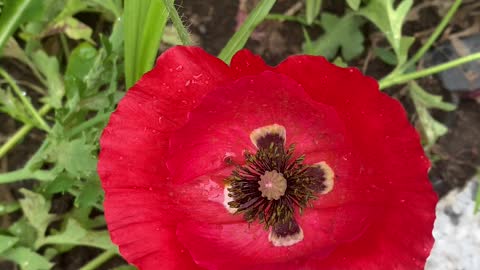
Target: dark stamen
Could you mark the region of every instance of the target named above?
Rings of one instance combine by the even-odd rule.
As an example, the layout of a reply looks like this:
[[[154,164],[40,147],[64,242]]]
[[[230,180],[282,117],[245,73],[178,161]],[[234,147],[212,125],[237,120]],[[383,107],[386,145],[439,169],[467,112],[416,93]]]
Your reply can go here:
[[[293,158],[294,146],[291,146],[285,151],[284,147],[280,148],[272,141],[270,146],[265,148],[259,148],[255,155],[248,153],[245,154],[246,164],[243,166],[238,166],[233,171],[231,176],[226,179],[230,187],[228,188],[229,196],[234,200],[227,204],[232,208],[236,208],[236,213],[243,213],[246,221],[252,222],[258,219],[258,221],[265,224],[266,229],[277,224],[284,224],[294,220],[294,210],[297,206],[301,211],[307,206],[309,201],[316,198],[316,194],[324,179],[323,177],[318,178],[316,171],[303,164],[304,156]],[[262,193],[259,189],[259,182],[262,176],[271,171],[275,171],[281,173],[287,182],[287,187],[283,196],[275,200],[270,200],[266,197],[262,197]]]
[[[297,224],[295,220],[290,220],[286,222],[288,223],[283,223],[275,224],[272,228],[272,234],[276,236],[277,237],[284,237],[300,233],[300,228],[298,224]]]
[[[284,138],[282,137],[278,134],[266,134],[266,135],[257,139],[256,144],[258,148],[267,148],[271,146],[272,144],[280,149],[283,149],[284,142]]]
[[[244,166],[237,165],[230,177],[226,178],[229,200],[225,200],[229,207],[235,213],[242,213],[246,222],[253,222],[257,220],[264,225],[265,229],[271,228],[269,239],[274,246],[288,246],[297,243],[303,239],[303,232],[295,219],[295,212],[297,208],[300,213],[307,207],[312,200],[317,198],[317,194],[325,194],[333,188],[333,171],[324,161],[310,166],[304,164],[304,156],[294,157],[294,144],[285,149],[286,132],[284,126],[274,124],[256,129],[250,135],[251,142],[259,149],[253,154],[246,152],[244,156],[245,162]]]

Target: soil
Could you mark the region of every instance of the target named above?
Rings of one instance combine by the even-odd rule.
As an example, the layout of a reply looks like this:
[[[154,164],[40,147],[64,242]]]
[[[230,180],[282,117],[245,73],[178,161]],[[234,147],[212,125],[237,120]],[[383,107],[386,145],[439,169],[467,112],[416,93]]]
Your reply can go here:
[[[452,189],[463,186],[470,179],[480,165],[480,108],[476,101],[455,96],[443,88],[439,81],[433,76],[418,81],[430,93],[440,94],[457,103],[458,109],[449,113],[438,112],[433,115],[449,127],[449,131],[428,153],[436,159],[430,172],[431,180],[438,194],[442,196]],[[254,6],[259,0],[228,1],[222,0],[184,0],[179,3],[180,12],[187,23],[197,44],[213,54],[218,54],[234,32],[240,18]],[[303,40],[302,25],[290,22],[267,21],[258,27],[246,46],[255,53],[263,56],[267,63],[275,65],[290,55],[300,53]],[[444,8],[441,1],[415,1],[415,6],[420,7],[404,27],[404,33],[418,37],[411,51],[419,48],[422,42],[433,30],[440,20],[439,9]],[[363,28],[366,38],[365,43],[366,51],[353,64],[370,76],[381,79],[392,68],[373,56],[372,51],[368,49],[370,45],[380,43],[377,29],[372,24],[366,24]],[[22,167],[24,163],[37,148],[44,138],[41,132],[34,131],[30,133],[22,143],[0,161],[0,172],[12,170]],[[89,248],[78,247],[54,259],[57,265],[54,269],[76,269],[98,255],[99,251]],[[467,12],[476,1],[464,1],[465,3],[455,17],[454,26],[448,28],[441,40],[448,39],[449,34],[463,31],[469,26],[463,22],[475,20]],[[1,113],[0,116],[0,144],[21,126]],[[402,101],[414,124],[416,119],[411,102],[402,87],[395,87],[387,92]],[[16,79],[27,79],[31,77],[27,69],[16,62],[1,62]],[[274,13],[285,13],[296,9],[300,0],[278,0],[274,9]],[[324,10],[340,15],[345,11],[344,1],[324,0]],[[71,206],[71,200],[55,200],[52,210],[64,212]],[[124,264],[120,258],[115,258],[104,265],[101,269],[109,269],[115,265]],[[12,194],[5,196],[6,191],[4,187],[0,191],[1,199],[13,200]],[[10,190],[19,188],[18,184],[10,186]],[[309,30],[315,36],[322,32]],[[0,263],[1,270],[10,268]],[[0,225],[5,221],[0,220]]]

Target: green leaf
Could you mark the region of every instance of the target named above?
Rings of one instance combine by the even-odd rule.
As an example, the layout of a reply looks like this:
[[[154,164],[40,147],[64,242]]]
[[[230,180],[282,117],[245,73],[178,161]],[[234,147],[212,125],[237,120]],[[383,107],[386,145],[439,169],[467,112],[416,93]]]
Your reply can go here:
[[[0,203],[0,216],[14,212],[20,209],[20,207],[18,203],[17,202],[13,202],[9,203],[5,202],[4,203]]]
[[[414,82],[410,84],[410,93],[413,99],[418,102],[423,106],[427,108],[433,108],[442,110],[447,111],[452,111],[456,109],[456,106],[450,103],[446,102],[444,102],[442,96],[436,95],[431,94],[427,92],[416,83]]]
[[[87,43],[83,43],[79,45],[71,52],[65,74],[65,85],[67,101],[67,105],[72,111],[80,100],[80,98],[85,96],[89,94],[87,86],[87,77],[94,66],[97,55],[97,50],[91,45]]]
[[[65,73],[65,77],[74,77],[83,80],[88,74],[92,66],[97,55],[97,50],[91,45],[87,43],[81,43],[71,52],[67,66],[66,72]],[[70,86],[72,85],[68,85],[66,82],[66,85]]]
[[[120,17],[122,13],[122,7],[115,4],[113,0],[89,0],[91,1],[111,12],[113,13],[116,18],[120,18]]]
[[[19,239],[16,237],[8,236],[4,235],[0,235],[0,257],[1,255],[1,254],[12,247],[17,243]]]
[[[49,57],[44,51],[40,50],[33,54],[33,60],[37,68],[47,80],[48,92],[49,94],[46,100],[52,107],[56,108],[60,108],[62,104],[62,99],[65,93],[64,84],[60,72],[58,60],[54,57]]]
[[[356,11],[360,7],[361,1],[362,0],[346,0],[346,1],[350,8]]]
[[[273,6],[277,0],[262,0],[254,9],[249,15],[243,24],[228,42],[222,50],[218,56],[218,58],[222,59],[224,62],[229,63],[234,54],[241,49],[245,45],[253,31],[255,30],[256,26],[262,22],[268,14]]]
[[[50,202],[46,200],[42,195],[38,194],[26,189],[20,189],[20,191],[24,196],[24,198],[19,200],[22,209],[25,216],[31,225],[36,229],[38,237],[43,237],[49,224],[53,221],[55,216],[49,213],[50,207]]]
[[[76,180],[72,178],[69,174],[65,173],[60,173],[53,181],[49,182],[48,181],[46,185],[44,188],[45,193],[48,194],[62,193],[66,192],[70,189],[75,185]]]
[[[63,140],[58,142],[53,146],[52,146],[48,155],[51,161],[56,163],[59,168],[63,169],[72,175],[81,176],[88,176],[96,171],[96,159],[94,153],[96,150],[96,146],[87,143],[85,138],[81,137],[70,141]]]
[[[412,37],[407,37],[405,36],[401,38],[400,42],[400,46],[398,51],[396,52],[397,56],[397,66],[403,65],[407,60],[408,58],[408,52],[410,48],[414,41],[414,38]]]
[[[19,239],[19,245],[29,247],[33,247],[36,240],[36,234],[37,236],[36,230],[28,221],[25,217],[22,217],[8,228],[8,232]]]
[[[333,64],[337,65],[337,66],[345,68],[346,67],[348,67],[348,64],[346,63],[345,62],[341,57],[336,57],[334,61],[333,60]]]
[[[88,5],[88,1],[82,0],[66,0],[64,6],[61,11],[56,17],[54,21],[57,22],[62,20],[68,17],[75,15],[75,14],[84,10],[87,9]]]
[[[70,38],[76,40],[85,40],[94,43],[94,42],[91,38],[92,32],[93,32],[91,28],[87,25],[76,19],[72,17],[67,17],[56,23],[53,27],[57,29],[62,29],[65,34]]]
[[[321,16],[321,23],[322,27],[326,32],[316,40],[311,42],[311,46],[306,46],[304,43],[304,50],[307,54],[318,55],[322,55],[331,60],[336,56],[339,48],[341,51],[342,58],[348,61],[358,56],[363,52],[364,48],[363,44],[364,38],[359,28],[362,24],[361,20],[352,13],[347,14],[340,18],[332,14],[324,12]]]
[[[422,134],[424,135],[425,142],[425,146],[428,150],[438,139],[440,137],[444,135],[448,132],[448,128],[444,125],[432,117],[428,109],[434,108],[449,111],[456,109],[454,105],[443,101],[441,96],[433,95],[427,92],[415,82],[413,81],[409,83],[409,92],[415,106],[418,116],[421,127]]]
[[[36,2],[42,3],[42,8],[38,8],[41,14],[40,19],[29,22],[26,26],[21,36],[24,39],[33,43],[42,38],[51,35],[54,33],[63,32],[73,39],[81,39],[90,40],[91,30],[88,26],[77,20],[74,15],[84,11],[102,11],[99,5],[92,0],[64,0],[60,1],[56,0],[44,0]],[[33,49],[40,49],[38,43]]]
[[[107,250],[116,250],[116,246],[112,244],[107,230],[99,231],[88,231],[81,226],[78,222],[73,219],[68,219],[64,230],[57,234],[50,236],[46,237],[42,243],[43,245],[47,244],[66,245],[75,245],[88,246],[95,247]]]
[[[15,97],[9,89],[7,90],[0,89],[0,112],[3,112],[7,114],[11,117],[21,122],[34,125],[35,123],[27,111],[23,103]]]
[[[128,89],[146,72],[151,69],[158,51],[161,39],[168,17],[168,12],[161,0],[125,0],[124,22],[125,54],[125,69],[126,85]]]
[[[413,3],[413,0],[405,0],[401,1],[397,8],[394,8],[394,0],[370,0],[366,6],[358,11],[358,14],[362,15],[371,21],[385,34],[387,39],[398,56],[401,46],[401,42],[402,36],[401,31],[405,18]]]
[[[80,208],[83,208],[93,206],[101,201],[103,197],[103,190],[100,185],[100,180],[98,179],[93,179],[88,181],[81,187],[80,194],[76,197],[75,201],[75,205]]]
[[[92,219],[90,217],[93,207],[83,207],[81,208],[75,207],[71,213],[71,218],[75,219],[83,228],[88,229],[97,228],[106,226],[106,223],[104,215],[100,215],[96,216]]]
[[[53,264],[39,254],[27,248],[23,247],[16,247],[18,248],[11,249],[1,255],[3,257],[18,264],[22,270],[47,270],[52,268]]]
[[[0,15],[0,54],[5,44],[25,18],[28,13],[32,11],[32,7],[38,4],[41,1],[29,0],[5,0],[5,4],[1,14]]]
[[[112,34],[108,39],[104,38],[100,39],[102,47],[98,51],[97,56],[88,73],[85,78],[85,87],[86,91],[82,92],[82,107],[88,110],[94,110],[102,112],[112,112],[118,101],[117,96],[119,95],[123,96],[124,92],[118,91],[118,82],[121,78],[118,71],[123,69],[120,64],[123,47],[123,25],[122,21],[118,21],[114,24]],[[101,89],[104,90],[106,87],[106,91],[98,91]]]
[[[306,20],[308,24],[312,24],[313,22],[320,12],[322,4],[322,0],[305,0],[306,2]]]
[[[25,53],[26,52],[22,49],[14,38],[10,38],[6,43],[3,50],[3,54],[2,57],[10,57],[18,60],[28,65],[30,65],[30,61]]]
[[[395,53],[391,50],[385,48],[379,47],[375,47],[374,50],[375,55],[380,58],[383,62],[389,65],[396,66],[398,62]]]

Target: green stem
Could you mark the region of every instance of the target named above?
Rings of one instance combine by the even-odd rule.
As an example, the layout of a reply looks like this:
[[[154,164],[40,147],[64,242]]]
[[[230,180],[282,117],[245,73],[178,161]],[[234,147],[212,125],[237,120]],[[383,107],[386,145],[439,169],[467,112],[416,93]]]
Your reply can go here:
[[[400,74],[401,73],[411,67],[419,60],[420,60],[438,38],[450,21],[451,19],[458,9],[462,2],[462,0],[456,0],[440,23],[438,25],[432,34],[426,42],[412,57],[400,70]]]
[[[106,114],[99,114],[92,118],[73,128],[69,131],[66,134],[67,137],[71,137],[76,135],[80,133],[84,130],[97,125],[104,122],[108,120],[110,116],[110,112]]]
[[[63,33],[61,33],[60,36],[61,46],[63,50],[64,56],[65,54],[65,59],[69,60],[68,59],[70,55],[70,51],[68,45],[68,41],[65,34]]]
[[[394,85],[405,83],[411,80],[413,80],[427,76],[444,71],[469,62],[477,60],[480,60],[480,52],[472,54],[438,65],[432,67],[417,71],[405,74],[399,75],[390,76],[386,78],[379,81],[380,90],[381,89],[387,88]]]
[[[115,251],[111,250],[106,250],[101,254],[79,269],[82,270],[94,270],[98,268],[103,264],[118,254]]]
[[[170,18],[176,30],[183,45],[190,45],[191,43],[190,37],[188,31],[183,24],[181,19],[176,9],[175,10],[174,1],[172,0],[163,0],[163,2],[165,6],[168,11]]]
[[[43,155],[46,149],[48,148],[49,144],[49,140],[44,140],[41,145],[37,150],[30,158],[26,163],[24,167],[24,168],[28,168],[31,170],[35,170],[40,168],[43,164]]]
[[[270,14],[265,17],[266,20],[270,20],[287,21],[296,22],[307,26],[309,25],[306,20],[306,19],[303,18],[298,16],[293,16],[281,14]]]
[[[21,140],[28,134],[30,130],[34,128],[34,125],[30,124],[26,124],[21,128],[0,147],[0,158],[1,158],[5,155]],[[49,112],[51,108],[51,106],[47,104],[46,104],[38,111],[39,115],[42,116]]]
[[[32,171],[27,168],[23,168],[18,170],[0,174],[0,184],[12,183],[13,182],[29,179],[35,179],[41,181],[50,181],[54,179],[54,174],[51,172],[47,170],[40,170]]]
[[[20,207],[19,203],[15,202],[14,203],[2,204],[0,204],[0,216],[11,213],[16,211],[21,208]]]
[[[18,97],[22,102],[36,122],[41,126],[38,126],[48,132],[50,132],[51,129],[39,113],[33,106],[32,104],[27,98],[21,91],[18,86],[13,79],[6,71],[1,68],[0,69],[0,73],[10,85]]]

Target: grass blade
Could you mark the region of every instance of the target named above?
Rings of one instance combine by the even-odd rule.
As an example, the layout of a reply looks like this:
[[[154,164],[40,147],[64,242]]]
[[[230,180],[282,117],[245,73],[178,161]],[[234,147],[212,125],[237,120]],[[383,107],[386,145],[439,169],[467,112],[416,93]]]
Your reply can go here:
[[[161,39],[168,17],[168,12],[161,0],[125,0],[124,22],[125,52],[125,75],[127,88],[131,87],[144,73],[152,68],[156,56],[159,48]]]
[[[313,22],[320,12],[322,4],[322,0],[306,0],[306,20],[309,25],[313,23]]]
[[[242,26],[240,28],[227,43],[220,53],[218,57],[224,61],[224,62],[229,63],[235,52],[236,52],[242,48],[248,40],[248,39],[258,24],[262,22],[268,14],[273,6],[277,0],[262,0],[249,15]]]
[[[32,0],[10,0],[5,2],[4,10],[2,12],[0,18],[0,53],[7,41],[21,23],[23,17],[26,12],[30,6],[34,1]]]

